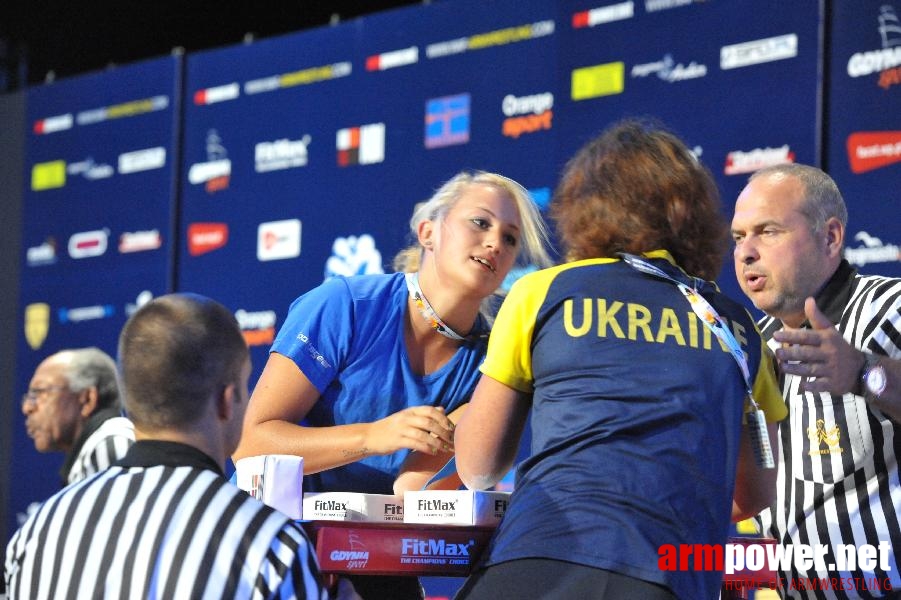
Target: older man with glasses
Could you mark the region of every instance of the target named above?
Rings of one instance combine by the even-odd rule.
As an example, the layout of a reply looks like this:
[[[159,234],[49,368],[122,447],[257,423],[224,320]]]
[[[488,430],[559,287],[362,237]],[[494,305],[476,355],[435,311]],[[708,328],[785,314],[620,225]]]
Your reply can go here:
[[[66,458],[60,473],[64,485],[73,483],[109,466],[124,455],[135,439],[132,422],[121,415],[119,387],[117,382],[116,365],[111,357],[96,347],[64,350],[52,355],[43,361],[34,372],[28,390],[22,397],[22,411],[26,418],[26,429],[38,452],[66,452]]]

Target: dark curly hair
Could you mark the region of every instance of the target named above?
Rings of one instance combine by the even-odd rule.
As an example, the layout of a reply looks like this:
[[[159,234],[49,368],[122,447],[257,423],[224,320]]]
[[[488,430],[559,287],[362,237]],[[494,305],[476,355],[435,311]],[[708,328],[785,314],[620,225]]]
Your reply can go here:
[[[550,216],[556,223],[557,233],[569,260],[616,256],[618,252],[639,253],[659,249],[668,250],[679,265],[689,274],[711,280],[717,277],[728,248],[728,228],[721,212],[718,190],[711,174],[696,158],[679,138],[650,119],[628,119],[613,124],[582,148],[567,164],[550,209]]]

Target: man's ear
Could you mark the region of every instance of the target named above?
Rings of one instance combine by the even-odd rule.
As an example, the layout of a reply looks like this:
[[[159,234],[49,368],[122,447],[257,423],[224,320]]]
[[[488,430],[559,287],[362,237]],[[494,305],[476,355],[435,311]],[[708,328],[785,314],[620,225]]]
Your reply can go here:
[[[827,219],[825,229],[827,246],[831,255],[841,255],[844,247],[844,238],[845,230],[840,220],[834,217]]]
[[[235,384],[228,384],[217,397],[216,402],[217,415],[221,420],[226,421],[230,420],[234,412],[235,394]]]
[[[98,409],[99,396],[97,388],[93,386],[81,391],[78,396],[79,408],[81,416],[85,418],[89,417]]]

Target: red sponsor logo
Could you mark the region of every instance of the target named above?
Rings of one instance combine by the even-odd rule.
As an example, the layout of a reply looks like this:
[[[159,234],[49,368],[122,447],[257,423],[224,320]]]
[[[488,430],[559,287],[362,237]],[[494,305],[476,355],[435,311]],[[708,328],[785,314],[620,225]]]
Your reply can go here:
[[[190,256],[198,256],[218,249],[226,245],[228,238],[228,225],[225,223],[193,223],[188,226],[187,235],[188,249]]]
[[[850,135],[847,140],[847,150],[850,167],[853,173],[857,174],[888,166],[894,163],[901,162],[901,131],[884,131],[880,132],[857,132]]]

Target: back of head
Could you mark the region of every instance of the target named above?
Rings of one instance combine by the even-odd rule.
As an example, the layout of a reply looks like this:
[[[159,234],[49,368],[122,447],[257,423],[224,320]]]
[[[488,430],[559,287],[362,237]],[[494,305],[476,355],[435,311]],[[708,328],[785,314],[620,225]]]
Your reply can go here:
[[[419,224],[424,221],[441,221],[469,188],[475,185],[487,185],[503,192],[512,199],[516,206],[522,223],[520,250],[516,262],[523,266],[531,263],[543,267],[550,265],[548,234],[546,225],[537,207],[525,188],[513,180],[498,174],[481,171],[468,172],[464,171],[459,173],[443,184],[429,200],[417,204],[409,222],[410,230],[414,239],[416,239]],[[418,272],[422,249],[417,243],[398,253],[394,260],[394,270],[401,272]]]
[[[616,123],[586,145],[568,162],[550,209],[568,260],[616,256],[617,252],[640,253],[660,249],[667,250],[688,273],[708,279],[715,279],[722,265],[727,246],[728,232],[720,207],[718,191],[712,176],[678,137],[651,121],[629,119]]]
[[[247,346],[233,314],[221,304],[203,296],[191,294],[171,294],[151,300],[131,316],[120,334],[118,351],[126,411],[137,427],[149,431],[164,429],[181,429],[197,422],[206,409],[209,402],[229,384],[239,382],[241,369],[248,356]]]
[[[109,408],[120,408],[120,395],[115,361],[107,354],[98,348],[92,347],[62,350],[58,355],[67,355],[67,365],[65,373],[69,388],[72,392],[77,393],[92,387],[97,388],[97,410]]]
[[[812,231],[819,233],[823,231],[827,220],[834,217],[840,221],[843,226],[847,227],[848,215],[847,208],[837,185],[829,175],[820,169],[812,166],[795,163],[785,163],[766,167],[755,172],[749,177],[749,182],[757,179],[776,176],[789,177],[799,181],[804,191],[804,200],[801,210],[811,227]]]

